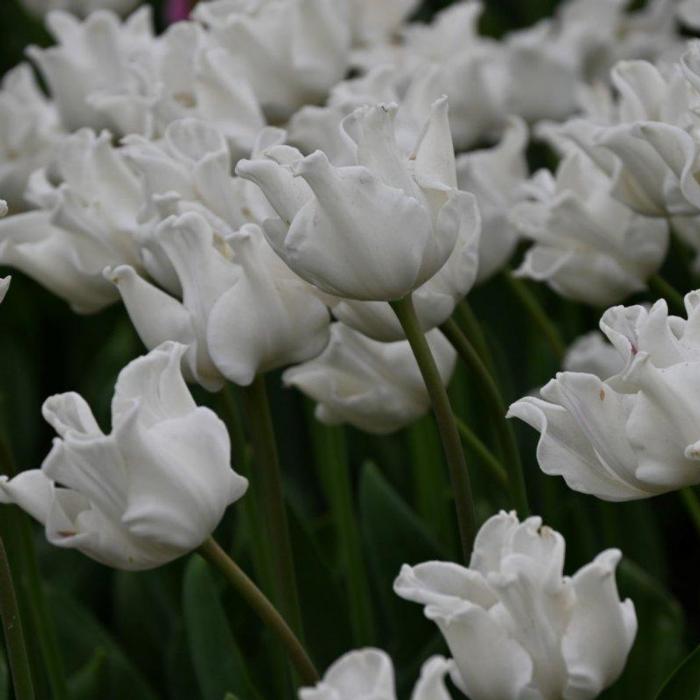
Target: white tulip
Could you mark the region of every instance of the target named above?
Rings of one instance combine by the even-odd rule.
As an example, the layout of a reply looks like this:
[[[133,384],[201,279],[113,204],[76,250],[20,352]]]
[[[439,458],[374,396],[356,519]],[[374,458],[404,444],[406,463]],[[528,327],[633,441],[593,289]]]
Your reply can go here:
[[[319,421],[331,425],[347,423],[369,433],[388,434],[410,424],[426,413],[430,407],[430,400],[420,371],[407,341],[384,343],[372,340],[339,322],[331,325],[329,345],[317,358],[285,371],[283,381],[286,386],[294,386],[317,402],[315,414]],[[437,329],[425,334],[444,384],[449,382],[455,367],[456,353],[450,344]]]
[[[525,151],[528,140],[527,127],[521,119],[512,118],[504,132],[499,143],[491,148],[474,151],[458,156],[456,162],[458,187],[462,190],[472,192],[476,197],[481,217],[482,231],[480,239],[477,283],[485,281],[505,265],[513,254],[518,238],[517,231],[507,216],[509,209],[522,199],[521,185],[527,180],[528,173]]]
[[[47,27],[59,45],[43,49],[33,46],[26,51],[37,65],[54,99],[64,128],[69,131],[84,127],[116,130],[117,124],[110,113],[101,110],[92,103],[92,98],[104,91],[132,92],[137,89],[135,84],[138,80],[132,69],[133,64],[152,49],[154,42],[150,6],[143,6],[122,23],[113,12],[102,10],[92,13],[82,22],[68,12],[54,11],[47,16]]]
[[[403,22],[420,4],[419,0],[383,0],[379,3],[374,0],[350,0],[348,9],[352,28],[353,39],[355,43],[364,44],[371,44],[388,40],[397,32]]]
[[[523,420],[541,433],[537,451],[538,462],[545,473],[561,475],[572,489],[614,501],[640,499],[699,483],[697,462],[700,457],[700,433],[695,427],[700,415],[696,375],[700,360],[700,347],[695,329],[700,319],[700,293],[694,291],[685,297],[688,320],[669,315],[665,301],[661,300],[648,309],[640,306],[611,308],[601,318],[601,328],[618,352],[621,371],[603,381],[592,373],[562,372],[541,390],[541,398],[525,397],[510,406],[509,415]]]
[[[26,199],[42,209],[8,217],[0,222],[0,262],[18,268],[70,303],[74,310],[83,313],[95,312],[119,298],[117,292],[102,276],[102,270],[108,265],[129,264],[141,269],[139,249],[136,238],[139,227],[138,215],[144,202],[138,179],[129,169],[118,150],[112,148],[110,135],[105,132],[98,136],[86,129],[64,137],[55,145],[53,164],[45,171],[38,171],[31,177]]]
[[[109,10],[121,14],[125,14],[133,9],[139,4],[139,0],[21,0],[22,4],[31,12],[36,15],[42,16],[54,10],[62,10],[76,14],[81,16],[85,16],[92,12],[99,10]]]
[[[0,278],[0,302],[3,301],[9,288],[11,280],[11,276],[6,276],[8,277]]]
[[[44,97],[28,64],[21,64],[6,73],[2,80],[0,92],[0,191],[9,202],[14,211],[25,209],[27,205],[24,195],[28,179],[32,172],[48,165],[51,158],[53,145],[60,132],[58,116],[54,105]]]
[[[563,367],[565,371],[592,374],[604,380],[620,372],[624,363],[614,346],[605,340],[602,334],[597,331],[593,331],[580,337],[570,345],[563,360]]]
[[[327,670],[322,680],[313,688],[303,688],[299,690],[299,700],[396,700],[396,694],[393,664],[389,656],[379,649],[366,648],[347,653],[334,662]],[[444,682],[445,674],[453,668],[451,662],[439,656],[433,656],[424,663],[421,670],[421,676],[412,693],[411,700],[451,700]]]
[[[638,626],[632,601],[620,602],[615,581],[615,568],[622,554],[617,550],[606,550],[571,577],[563,576],[565,542],[560,534],[543,526],[540,517],[532,517],[520,523],[514,513],[503,512],[488,519],[477,534],[469,568],[447,562],[427,562],[414,566],[404,565],[394,587],[397,595],[425,606],[425,616],[436,622],[448,644],[457,669],[452,679],[473,700],[592,700],[617,679],[623,669]]]
[[[447,104],[443,98],[434,104],[425,129],[411,157],[406,157],[397,146],[394,129],[395,105],[359,108],[342,123],[355,144],[357,165],[335,168],[320,150],[306,157],[290,147],[276,147],[267,150],[265,158],[239,162],[236,171],[260,186],[280,218],[265,221],[264,230],[270,244],[293,271],[324,292],[340,297],[368,301],[388,301],[402,298],[436,274],[453,252],[459,236],[461,217],[468,216],[472,201],[470,196],[457,190],[453,147],[447,121]]]
[[[608,195],[610,182],[584,154],[572,152],[561,163],[554,179],[548,171],[541,171],[535,175],[529,188],[532,200],[516,204],[511,213],[511,220],[522,235],[535,241],[516,274],[545,282],[561,296],[593,305],[604,306],[620,301],[630,294],[645,289],[647,279],[658,270],[665,256],[668,242],[668,227],[667,222],[638,216]]]
[[[207,27],[213,36],[231,55],[239,75],[248,81],[270,121],[282,121],[303,105],[322,101],[331,87],[343,78],[349,65],[351,33],[344,0],[254,0],[244,3],[239,0],[214,0],[198,4],[192,15]]]
[[[171,342],[130,363],[119,375],[112,404],[112,433],[104,434],[98,426],[87,403],[75,392],[53,396],[44,403],[43,414],[59,435],[40,469],[23,472],[9,481],[3,476],[0,485],[0,501],[17,504],[44,526],[48,541],[57,546],[76,549],[101,563],[121,569],[140,570],[160,566],[198,547],[214,530],[228,505],[239,499],[247,490],[247,480],[231,470],[229,437],[225,425],[209,408],[197,407],[180,373],[180,360],[185,348]]]
[[[258,226],[248,225],[224,240],[199,213],[189,212],[177,217],[168,217],[155,232],[156,242],[177,276],[182,300],[170,295],[142,277],[129,265],[106,270],[105,274],[118,288],[134,326],[147,347],[152,348],[167,340],[174,340],[186,345],[187,351],[183,358],[185,375],[212,391],[220,390],[226,378],[242,385],[249,385],[258,373],[314,357],[324,348],[328,339],[329,316],[324,304],[311,293],[307,285],[286,269],[267,245]]]

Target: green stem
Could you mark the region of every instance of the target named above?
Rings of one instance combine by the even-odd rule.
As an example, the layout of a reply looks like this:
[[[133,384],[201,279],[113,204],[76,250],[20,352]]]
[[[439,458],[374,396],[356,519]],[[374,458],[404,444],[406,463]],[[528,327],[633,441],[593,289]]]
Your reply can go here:
[[[685,316],[685,307],[683,295],[677,290],[666,280],[660,274],[656,274],[648,279],[648,285],[651,291],[657,296],[666,300],[671,310]]]
[[[447,393],[433,356],[417,317],[410,294],[403,299],[390,303],[399,320],[412,349],[423,378],[431,400],[451,478],[463,557],[465,562],[469,562],[476,530],[476,520],[470,478],[458,431]]]
[[[4,631],[8,658],[11,670],[16,700],[33,700],[35,696],[30,668],[25,643],[21,619],[9,564],[3,542],[0,539],[0,610]]]
[[[455,417],[460,435],[465,443],[470,447],[489,469],[497,481],[503,486],[507,488],[509,484],[509,478],[507,472],[496,457],[466,423],[458,417]]]
[[[495,426],[507,464],[511,496],[521,518],[527,516],[530,512],[524,475],[517,445],[512,427],[505,417],[506,409],[496,382],[469,341],[459,328],[454,320],[450,319],[442,325],[441,329],[472,373],[479,379],[485,392],[485,397],[495,417]]]
[[[290,660],[296,669],[304,685],[314,685],[319,681],[319,676],[310,658],[301,643],[285,620],[255,584],[245,573],[223,550],[211,536],[199,548],[200,554],[213,566],[219,570],[255,612],[261,620],[278,638],[286,650]]]
[[[471,339],[472,344],[492,374],[495,374],[491,353],[489,349],[487,341],[482,329],[482,326],[465,297],[456,307],[457,315],[462,326],[465,330],[467,337]]]
[[[350,614],[355,646],[371,646],[375,640],[375,628],[366,568],[363,556],[360,536],[353,504],[352,485],[343,429],[339,427],[322,426],[315,420],[312,424],[313,440],[318,452],[317,462],[322,473],[322,479],[330,506],[337,534],[339,552],[342,559],[341,565],[347,581]]]
[[[566,352],[566,344],[562,339],[557,328],[551,321],[536,297],[527,286],[524,281],[516,277],[511,270],[505,270],[501,275],[511,290],[515,295],[544,336],[558,360],[562,361]]]
[[[685,508],[698,534],[700,535],[700,500],[695,492],[692,488],[688,487],[680,490],[680,494]]]
[[[32,527],[29,517],[17,508],[9,525],[13,532],[3,533],[3,537],[11,536],[16,544],[15,558],[22,563],[19,573],[19,596],[22,597],[24,614],[29,614],[34,635],[38,642],[52,694],[53,700],[68,700],[68,689],[64,665],[57,638],[54,623],[45,598],[32,533]],[[13,456],[7,440],[0,434],[0,471],[7,476],[14,476],[17,472]]]
[[[288,520],[284,500],[281,471],[278,457],[275,434],[267,394],[264,375],[258,375],[251,385],[243,388],[242,394],[248,420],[256,470],[253,475],[258,482],[270,542],[274,548],[273,557],[276,597],[285,617],[299,636],[303,636],[301,613]]]

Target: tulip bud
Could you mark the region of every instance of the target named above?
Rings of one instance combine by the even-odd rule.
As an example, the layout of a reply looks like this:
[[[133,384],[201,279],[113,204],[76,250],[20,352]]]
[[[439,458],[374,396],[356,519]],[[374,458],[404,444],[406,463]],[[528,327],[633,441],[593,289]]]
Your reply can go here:
[[[520,523],[514,513],[503,512],[488,519],[477,534],[469,568],[447,562],[426,562],[412,567],[404,564],[393,588],[400,597],[424,605],[425,616],[437,623],[451,651],[456,669],[452,680],[473,700],[523,700],[530,697],[545,700],[592,700],[617,679],[623,669],[638,626],[632,601],[619,602],[614,572],[622,554],[617,550],[606,550],[571,577],[563,577],[565,542],[560,534],[543,526],[540,517],[532,517]]]
[[[140,570],[158,567],[198,547],[214,531],[226,507],[244,495],[248,481],[231,470],[229,437],[224,423],[210,410],[196,405],[181,375],[180,363],[185,347],[174,343],[166,343],[131,363],[119,374],[112,403],[112,432],[104,435],[83,398],[74,393],[52,396],[43,405],[43,415],[59,435],[40,469],[23,472],[8,481],[5,476],[0,483],[0,501],[19,505],[44,526],[48,541],[57,546],[77,549],[100,563],[120,569]]]

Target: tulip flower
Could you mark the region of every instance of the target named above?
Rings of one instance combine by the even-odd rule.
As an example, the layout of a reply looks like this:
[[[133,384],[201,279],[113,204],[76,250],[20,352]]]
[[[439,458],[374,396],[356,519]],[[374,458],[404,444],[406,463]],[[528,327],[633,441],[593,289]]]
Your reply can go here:
[[[424,605],[425,616],[437,624],[449,647],[456,669],[452,680],[473,700],[592,700],[617,679],[623,669],[638,628],[633,602],[620,602],[615,581],[615,570],[622,554],[617,549],[605,550],[571,577],[563,576],[565,543],[562,535],[542,525],[540,517],[531,517],[520,523],[514,513],[503,512],[488,519],[477,535],[468,569],[455,563],[437,561],[403,566],[393,588],[400,597]]]
[[[184,369],[186,375],[211,391],[220,390],[226,378],[242,385],[249,385],[258,373],[315,357],[328,342],[329,315],[325,305],[312,294],[307,285],[287,269],[268,246],[258,226],[248,225],[224,239],[217,235],[205,218],[199,213],[189,212],[177,217],[170,217],[160,224],[155,234],[155,241],[177,277],[182,300],[167,293],[144,278],[131,265],[106,269],[105,274],[117,287],[133,323],[146,346],[152,348],[167,340],[175,340],[187,346]]]
[[[456,162],[458,189],[471,192],[476,196],[481,218],[482,230],[479,246],[477,283],[483,282],[504,266],[513,254],[518,238],[517,230],[508,218],[508,210],[522,199],[521,185],[526,181],[528,173],[525,151],[528,139],[527,127],[521,119],[511,118],[498,144],[491,148],[473,151],[458,156]]]
[[[81,16],[85,16],[92,12],[99,10],[109,10],[121,14],[125,14],[133,9],[139,4],[138,0],[21,0],[21,2],[29,11],[38,16],[42,16],[54,10],[61,10],[73,13]]]
[[[294,386],[317,402],[316,416],[321,422],[331,425],[348,423],[369,433],[386,434],[397,430],[416,420],[430,409],[430,400],[423,380],[408,341],[385,343],[372,340],[339,322],[331,325],[331,339],[325,350],[314,359],[285,371],[282,381],[288,386]],[[438,330],[432,330],[426,336],[443,381],[447,385],[454,370],[456,358],[455,350]]]
[[[169,342],[127,365],[119,375],[112,404],[112,433],[103,434],[84,399],[73,392],[50,397],[43,405],[43,415],[59,435],[40,469],[26,471],[9,480],[3,476],[0,485],[0,501],[19,505],[45,527],[47,539],[56,546],[76,549],[105,565],[128,570],[140,570],[158,567],[198,547],[214,530],[228,505],[239,499],[247,490],[247,480],[231,470],[229,437],[225,425],[207,408],[197,407],[180,373],[180,363],[185,347]]]
[[[647,279],[657,271],[665,257],[668,241],[668,226],[665,221],[645,218],[635,214],[608,195],[610,182],[584,154],[572,152],[561,163],[554,178],[548,171],[540,171],[533,178],[529,188],[530,200],[516,204],[511,213],[511,220],[522,235],[535,241],[516,274],[547,283],[556,292],[567,298],[597,306],[605,306],[622,300],[628,295],[645,289]]]
[[[0,302],[3,301],[9,288],[10,283],[12,277],[8,276],[0,279]]]
[[[269,119],[274,122],[284,121],[297,109],[305,104],[321,102],[330,88],[342,79],[349,65],[351,32],[347,16],[347,9],[343,0],[268,0],[264,2],[241,3],[234,0],[215,0],[197,4],[191,15],[208,29],[214,39],[231,55],[238,74],[248,82]]]
[[[119,299],[116,290],[101,276],[105,266],[129,264],[138,269],[142,268],[137,236],[140,227],[139,214],[144,202],[138,179],[129,169],[120,152],[111,145],[111,136],[106,131],[98,136],[86,128],[56,142],[52,167],[33,173],[27,192],[27,199],[41,209],[8,217],[0,222],[0,263],[16,267],[65,300],[78,312],[89,313],[97,311]]]
[[[600,332],[593,331],[580,337],[569,346],[563,361],[563,367],[566,371],[575,372],[582,372],[592,374],[604,380],[620,372],[624,363],[614,346],[606,340]]]
[[[355,143],[357,165],[335,168],[320,150],[304,158],[296,149],[281,146],[268,149],[265,158],[239,162],[235,172],[259,185],[279,217],[264,222],[264,231],[272,247],[294,272],[324,292],[335,296],[366,301],[388,301],[402,298],[422,285],[440,270],[452,253],[458,240],[462,218],[469,217],[470,196],[457,190],[453,148],[447,121],[447,102],[443,98],[434,104],[423,134],[410,158],[401,152],[396,143],[394,129],[396,105],[359,108],[344,121],[344,128]]]
[[[611,308],[601,318],[601,328],[616,349],[622,369],[604,381],[591,373],[561,372],[540,391],[541,398],[525,397],[510,406],[509,415],[523,420],[541,433],[537,451],[540,467],[545,473],[561,475],[572,489],[614,501],[639,499],[699,483],[697,464],[699,456],[700,432],[696,429],[697,391],[695,378],[699,352],[694,329],[700,318],[700,293],[694,291],[684,298],[689,320],[669,316],[665,300],[659,301],[648,310],[640,306]]]
[[[399,29],[402,23],[411,13],[415,11],[420,3],[416,0],[384,0],[380,3],[373,0],[349,0],[349,12],[354,43],[369,44],[378,43],[389,40]]]
[[[303,688],[299,690],[299,700],[396,700],[394,672],[392,661],[386,653],[378,649],[368,648],[347,653],[330,666],[321,681],[313,688]],[[445,686],[444,677],[451,668],[452,663],[440,656],[433,656],[424,663],[421,670],[421,676],[412,693],[411,700],[450,700],[450,696]]]

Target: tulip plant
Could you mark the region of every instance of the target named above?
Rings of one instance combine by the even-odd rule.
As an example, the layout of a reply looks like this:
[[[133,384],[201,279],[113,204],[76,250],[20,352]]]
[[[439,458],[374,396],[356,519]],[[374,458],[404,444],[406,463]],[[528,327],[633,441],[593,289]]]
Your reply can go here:
[[[136,0],[4,0],[0,17],[0,223],[0,620],[0,700],[115,698],[192,700],[689,700],[700,697],[698,598],[700,532],[700,123],[700,0],[649,0],[637,8],[616,0],[420,2],[416,0],[217,0],[141,3]]]

